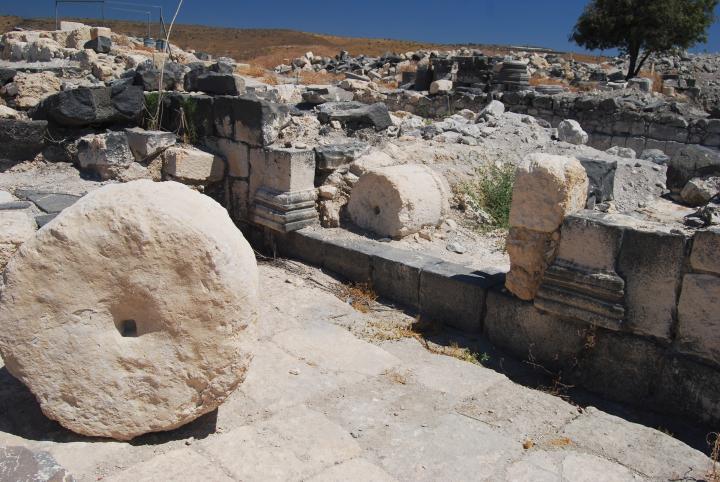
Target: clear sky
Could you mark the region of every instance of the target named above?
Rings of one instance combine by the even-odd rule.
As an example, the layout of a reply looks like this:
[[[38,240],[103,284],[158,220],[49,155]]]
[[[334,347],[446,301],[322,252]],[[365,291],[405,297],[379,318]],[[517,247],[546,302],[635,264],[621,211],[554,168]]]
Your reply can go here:
[[[444,43],[522,44],[547,47],[562,50],[582,50],[566,40],[587,0],[307,0],[185,0],[177,22],[245,28],[285,28],[346,36],[389,38]],[[54,12],[54,0],[0,0],[0,13],[23,16],[52,16]],[[91,5],[61,5],[61,15],[86,17],[100,14],[99,8]],[[693,50],[720,52],[720,23],[715,23],[711,29],[708,44],[699,46]],[[177,4],[177,0],[123,0],[146,5],[163,5],[166,18],[171,16]],[[143,14],[108,9],[108,18],[143,19]]]

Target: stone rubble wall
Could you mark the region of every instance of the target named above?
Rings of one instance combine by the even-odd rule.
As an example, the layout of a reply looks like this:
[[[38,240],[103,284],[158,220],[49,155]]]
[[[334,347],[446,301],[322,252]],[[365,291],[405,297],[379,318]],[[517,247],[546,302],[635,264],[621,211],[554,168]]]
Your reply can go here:
[[[525,114],[545,120],[555,127],[565,119],[577,120],[590,136],[589,145],[600,150],[605,150],[613,146],[628,147],[639,153],[646,149],[659,149],[671,156],[686,144],[697,144],[720,149],[720,119],[693,118],[689,119],[677,114],[630,111],[622,108],[614,100],[590,96],[564,95],[544,95],[529,91],[517,92],[507,92],[498,97],[510,112]],[[429,96],[414,91],[398,90],[384,95],[382,99],[391,111],[407,111],[424,117],[438,118],[466,109],[479,113],[487,104],[490,97],[486,94],[475,94],[467,92],[456,92],[445,95]],[[371,96],[377,100],[378,93],[359,93],[360,97]]]

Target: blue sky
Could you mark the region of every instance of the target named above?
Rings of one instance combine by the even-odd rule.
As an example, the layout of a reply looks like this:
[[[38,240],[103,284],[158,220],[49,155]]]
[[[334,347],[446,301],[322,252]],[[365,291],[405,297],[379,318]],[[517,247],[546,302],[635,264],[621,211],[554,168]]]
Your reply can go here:
[[[541,46],[563,50],[583,50],[567,41],[569,33],[588,0],[344,0],[185,0],[178,22],[245,28],[288,28],[306,31],[347,36],[390,38],[445,43],[522,44]],[[0,0],[0,13],[24,16],[53,16],[55,0]],[[62,5],[61,14],[69,16],[100,16],[99,8],[86,5]],[[720,22],[711,28],[708,44],[699,46],[695,50],[720,51]],[[169,17],[177,4],[176,0],[124,0],[147,5],[162,5]],[[134,14],[108,9],[108,17],[142,19],[144,14]]]

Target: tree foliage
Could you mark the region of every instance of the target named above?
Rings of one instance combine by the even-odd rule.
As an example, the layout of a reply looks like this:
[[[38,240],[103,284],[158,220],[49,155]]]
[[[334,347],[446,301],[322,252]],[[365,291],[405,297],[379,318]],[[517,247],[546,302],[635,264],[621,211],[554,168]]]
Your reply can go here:
[[[720,0],[592,0],[585,8],[573,30],[570,39],[579,45],[592,50],[616,48],[631,58],[627,79],[636,76],[649,56],[653,53],[667,52],[675,48],[687,49],[698,43],[707,42],[707,30],[715,20],[714,11]]]

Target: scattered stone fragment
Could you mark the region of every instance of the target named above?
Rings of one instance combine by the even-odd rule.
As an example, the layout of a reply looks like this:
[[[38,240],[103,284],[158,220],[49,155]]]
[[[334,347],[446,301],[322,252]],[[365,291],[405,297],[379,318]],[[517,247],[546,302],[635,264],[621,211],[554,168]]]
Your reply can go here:
[[[706,178],[694,178],[689,181],[682,190],[680,194],[683,201],[690,206],[701,206],[707,204],[710,200],[720,192],[720,177],[710,177]]]
[[[75,480],[54,458],[50,453],[43,451],[33,451],[26,447],[14,446],[5,446],[0,448],[0,480],[23,482],[39,481],[58,482],[74,482]]]
[[[624,147],[614,146],[606,150],[607,153],[616,156],[629,159],[635,159],[637,155],[633,149]]]
[[[161,131],[148,131],[138,127],[130,128],[125,130],[129,147],[134,156],[136,161],[143,161],[153,158],[167,148],[176,143],[176,137],[174,133]]]
[[[441,94],[450,92],[453,88],[453,82],[449,80],[440,79],[440,80],[433,81],[430,85],[429,89],[429,93],[433,95]]]
[[[90,49],[98,53],[109,54],[112,47],[112,42],[111,38],[104,36],[98,36],[85,43],[84,48],[86,49]]]
[[[90,134],[81,138],[78,144],[78,160],[81,169],[94,171],[102,180],[115,179],[135,161],[129,146],[127,137],[124,132],[109,132],[104,134]]]
[[[589,139],[589,135],[585,132],[577,121],[570,119],[561,122],[558,126],[558,137],[560,141],[567,142],[571,144],[580,145],[588,144],[587,143]]]
[[[352,102],[330,102],[323,104],[319,107],[319,112],[318,117],[321,122],[328,123],[332,121],[338,121],[346,127],[353,130],[365,127],[373,127],[377,132],[386,129],[392,125],[392,120],[390,117],[387,107],[384,103],[377,103],[369,105],[354,101]]]
[[[252,249],[218,203],[177,183],[135,182],[107,186],[92,192],[57,217],[23,245],[10,262],[5,273],[6,283],[0,305],[0,349],[6,368],[35,394],[45,415],[80,434],[128,440],[144,433],[175,428],[217,408],[242,381],[248,368],[253,336],[250,329],[257,318],[258,285],[256,264]],[[38,286],[42,286],[43,297],[36,297]]]

